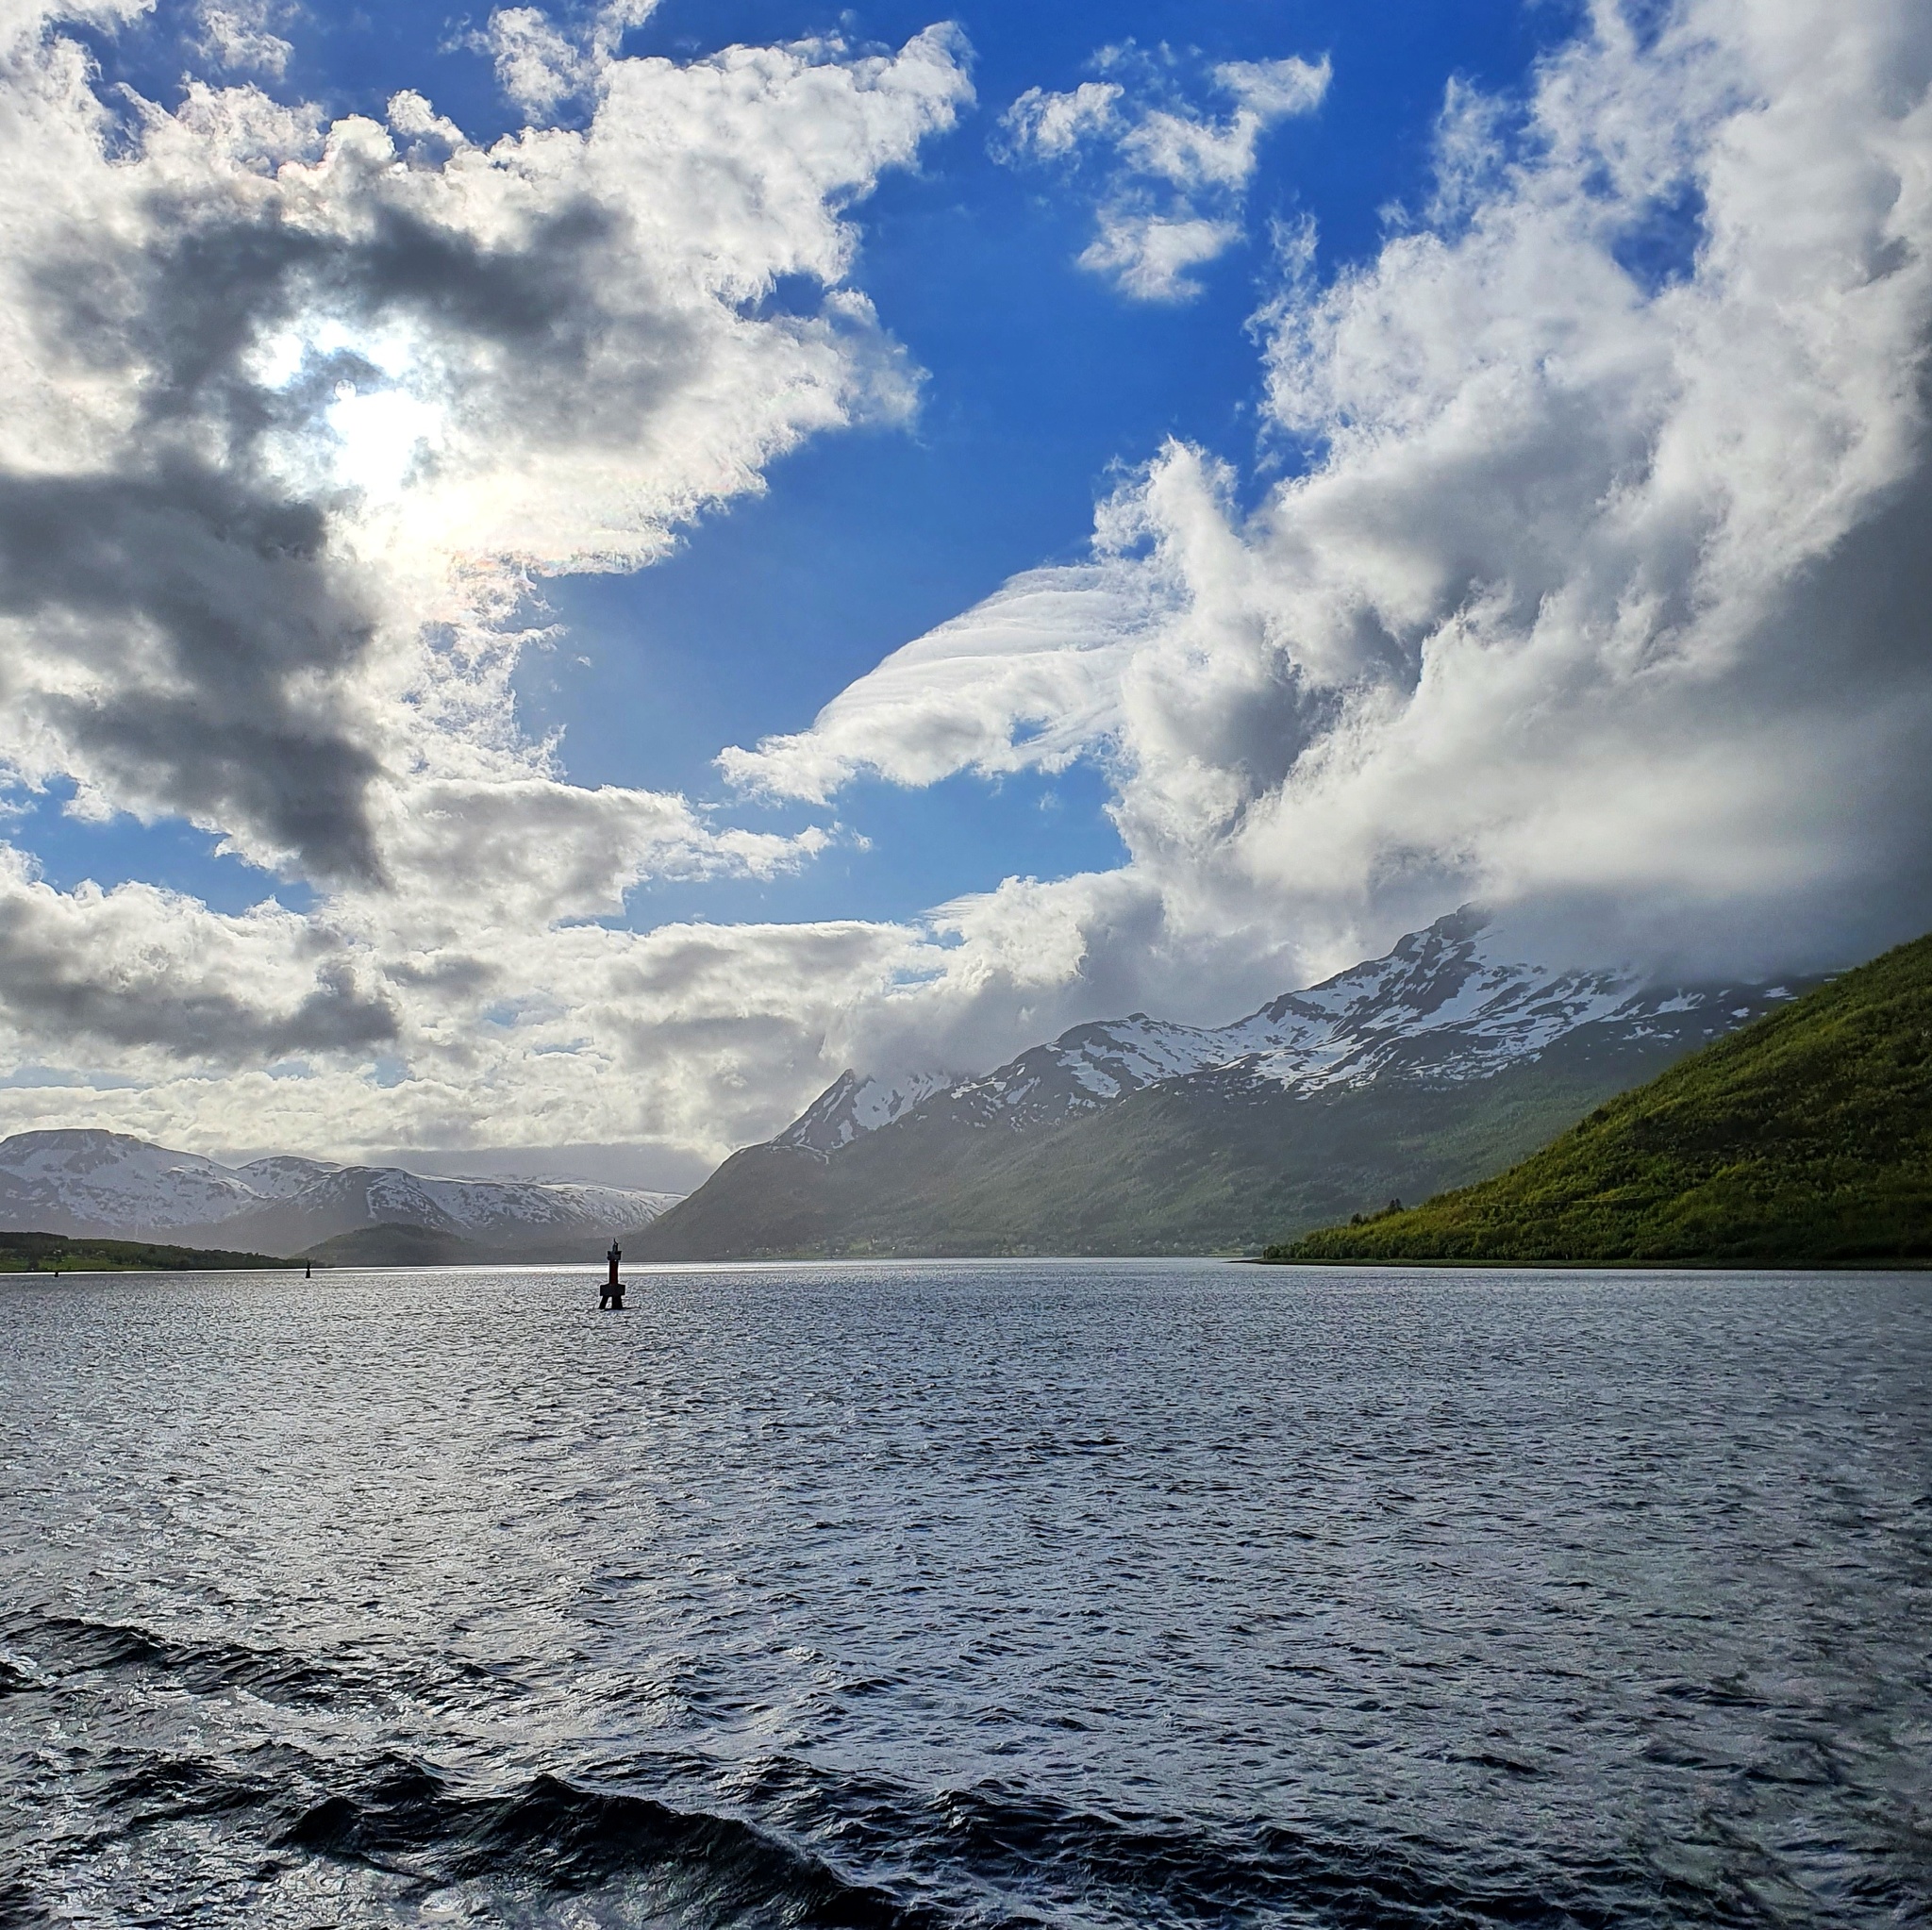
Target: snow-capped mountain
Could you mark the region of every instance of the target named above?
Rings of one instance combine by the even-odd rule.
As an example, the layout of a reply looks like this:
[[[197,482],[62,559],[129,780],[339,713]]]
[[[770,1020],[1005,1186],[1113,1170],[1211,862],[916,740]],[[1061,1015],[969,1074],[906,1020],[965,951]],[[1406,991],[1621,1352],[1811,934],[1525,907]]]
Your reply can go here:
[[[1507,933],[1468,909],[1401,940],[1391,951],[1217,1028],[1185,1025],[1140,1014],[1078,1025],[981,1076],[870,1079],[847,1072],[775,1140],[734,1155],[705,1185],[638,1237],[640,1256],[691,1260],[796,1253],[1116,1253],[1252,1246],[1399,1196],[1415,1200],[1498,1171],[1617,1092],[1795,994],[1787,986],[1660,985],[1631,970],[1559,971],[1517,957]]]
[[[0,1142],[0,1207],[9,1226],[17,1224],[35,1230],[105,1232],[124,1225],[156,1229],[218,1223],[259,1206],[268,1195],[253,1183],[245,1169],[229,1169],[200,1156],[166,1149],[125,1135],[96,1130],[43,1130],[22,1133]],[[75,1223],[71,1225],[22,1220],[18,1202]]]
[[[384,1223],[428,1228],[482,1247],[530,1248],[548,1240],[577,1243],[636,1230],[677,1200],[674,1194],[559,1181],[423,1177],[397,1168],[341,1166],[291,1156],[275,1156],[234,1167],[120,1134],[90,1130],[42,1130],[0,1140],[0,1223],[10,1228],[127,1238],[168,1237],[180,1242],[280,1254],[294,1252],[338,1234]]]
[[[1138,1014],[1078,1025],[980,1077],[950,1083],[942,1073],[912,1075],[891,1083],[889,1103],[858,1104],[881,1083],[847,1072],[772,1143],[830,1152],[905,1116],[943,1114],[974,1126],[1024,1129],[1108,1106],[1132,1092],[1165,1082],[1211,1073],[1221,1087],[1266,1085],[1309,1092],[1395,1076],[1442,1084],[1489,1077],[1509,1063],[1534,1058],[1563,1038],[1592,1028],[1629,1041],[1712,1037],[1791,994],[1785,987],[1653,986],[1631,971],[1560,971],[1510,958],[1483,915],[1464,909],[1400,940],[1386,957],[1358,964],[1308,990],[1282,994],[1252,1014],[1219,1028],[1191,1027]]]
[[[863,1135],[886,1125],[959,1084],[958,1074],[943,1072],[912,1073],[890,1078],[869,1075],[862,1078],[848,1070],[773,1142],[828,1155]]]

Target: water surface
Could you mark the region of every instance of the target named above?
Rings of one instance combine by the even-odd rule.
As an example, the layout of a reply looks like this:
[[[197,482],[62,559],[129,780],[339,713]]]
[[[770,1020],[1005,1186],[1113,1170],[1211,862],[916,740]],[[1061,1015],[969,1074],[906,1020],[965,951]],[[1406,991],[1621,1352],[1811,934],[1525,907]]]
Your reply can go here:
[[[108,1924],[1604,1925],[1925,1923],[1932,1891],[1932,1276],[1338,1273],[1186,1263],[1012,1263],[641,1272],[625,1315],[598,1314],[593,1271],[21,1278],[0,1281],[0,1920]]]

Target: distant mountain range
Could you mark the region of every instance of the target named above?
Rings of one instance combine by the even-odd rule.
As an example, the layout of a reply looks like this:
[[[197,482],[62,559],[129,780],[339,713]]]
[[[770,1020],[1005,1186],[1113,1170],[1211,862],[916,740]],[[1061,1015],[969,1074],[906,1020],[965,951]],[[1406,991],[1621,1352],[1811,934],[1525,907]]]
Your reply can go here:
[[[1672,1264],[1821,1265],[1932,1260],[1932,936],[1894,950],[1680,1062],[1642,1087],[1611,1100],[1509,1172],[1405,1210],[1379,1212],[1270,1250],[1267,1257],[1292,1261],[1512,1264]]]
[[[1402,940],[1391,952],[1217,1029],[1172,1023],[1141,1014],[1078,1026],[980,1077],[929,1071],[893,1079],[848,1072],[774,1140],[736,1153],[701,1188],[641,1231],[626,1252],[661,1260],[848,1253],[1120,1253],[1253,1248],[1396,1197],[1417,1198],[1495,1173],[1608,1097],[1794,995],[1795,985],[1657,985],[1630,973],[1557,971],[1514,958],[1484,915],[1466,908]]]
[[[286,1155],[232,1166],[121,1134],[95,1130],[42,1130],[0,1140],[0,1227],[80,1236],[148,1240],[163,1235],[173,1244],[288,1256],[330,1242],[329,1258],[380,1263],[392,1257],[462,1259],[588,1259],[600,1256],[610,1237],[632,1235],[675,1203],[678,1195],[558,1181],[423,1177],[398,1168],[340,1165]]]
[[[1403,1198],[1413,1201],[1500,1173],[1607,1100],[1807,989],[1799,985],[1657,985],[1630,973],[1557,971],[1519,959],[1483,915],[1465,909],[1402,940],[1391,952],[1218,1028],[1191,1027],[1141,1014],[1077,1026],[980,1076],[932,1069],[893,1076],[846,1072],[773,1140],[737,1152],[691,1196],[561,1181],[447,1178],[284,1156],[231,1166],[112,1132],[48,1129],[0,1140],[0,1228],[381,1264],[443,1260],[593,1260],[615,1235],[631,1261],[859,1254],[1144,1253],[1253,1249]]]

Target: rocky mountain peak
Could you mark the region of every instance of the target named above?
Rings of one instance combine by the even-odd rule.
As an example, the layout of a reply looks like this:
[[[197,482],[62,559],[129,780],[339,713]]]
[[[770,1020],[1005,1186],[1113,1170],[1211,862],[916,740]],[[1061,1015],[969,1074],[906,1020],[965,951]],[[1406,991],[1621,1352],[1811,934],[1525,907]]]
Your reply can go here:
[[[1108,1107],[1133,1092],[1163,1083],[1206,1079],[1227,1090],[1262,1086],[1305,1092],[1393,1077],[1442,1084],[1490,1076],[1590,1027],[1608,1027],[1634,1042],[1654,1035],[1671,1015],[1709,1013],[1729,1023],[1786,993],[1782,988],[1646,986],[1637,973],[1612,970],[1558,970],[1511,957],[1489,912],[1468,905],[1399,940],[1389,951],[1303,990],[1281,993],[1249,1016],[1218,1027],[1196,1027],[1135,1012],[1121,1019],[1085,1022],[975,1078],[933,1074],[885,1082],[848,1071],[773,1142],[831,1156],[870,1132],[911,1119],[947,1119],[974,1128],[1022,1130]]]
[[[914,1071],[891,1076],[861,1075],[848,1068],[773,1142],[827,1156],[867,1133],[892,1123],[958,1082],[957,1074],[941,1070]]]

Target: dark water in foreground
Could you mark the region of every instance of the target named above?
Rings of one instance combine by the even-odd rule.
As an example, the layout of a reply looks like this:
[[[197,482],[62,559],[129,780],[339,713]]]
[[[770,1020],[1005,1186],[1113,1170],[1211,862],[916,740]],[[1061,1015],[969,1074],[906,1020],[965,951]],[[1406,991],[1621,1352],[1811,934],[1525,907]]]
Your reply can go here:
[[[597,1314],[592,1272],[0,1281],[0,1921],[134,1924],[1477,1925],[1897,1924],[1932,1921],[1932,1277],[1339,1275],[1210,1266],[1007,1263],[641,1273],[625,1316]]]

